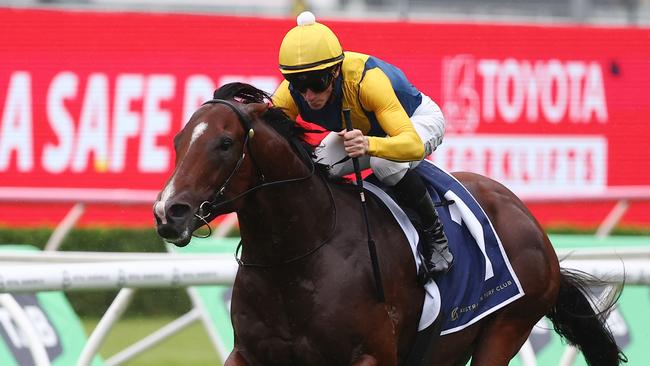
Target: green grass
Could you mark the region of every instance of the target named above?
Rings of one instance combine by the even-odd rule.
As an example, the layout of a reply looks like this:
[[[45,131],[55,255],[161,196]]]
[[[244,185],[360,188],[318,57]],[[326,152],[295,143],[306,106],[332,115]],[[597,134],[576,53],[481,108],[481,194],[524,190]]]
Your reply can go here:
[[[192,366],[221,365],[222,363],[212,345],[205,330],[200,322],[196,322],[122,365],[126,366]],[[142,317],[124,319],[115,324],[100,350],[100,354],[105,360],[173,320],[173,317]],[[99,320],[95,319],[84,319],[83,324],[89,336]]]

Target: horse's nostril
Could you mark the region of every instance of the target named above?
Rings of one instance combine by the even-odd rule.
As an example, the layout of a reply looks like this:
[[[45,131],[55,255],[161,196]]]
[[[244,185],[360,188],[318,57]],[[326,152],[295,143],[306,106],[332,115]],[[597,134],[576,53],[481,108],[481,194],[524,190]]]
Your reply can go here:
[[[169,217],[174,218],[185,218],[190,212],[191,208],[189,205],[183,204],[174,204],[169,207],[168,212]]]

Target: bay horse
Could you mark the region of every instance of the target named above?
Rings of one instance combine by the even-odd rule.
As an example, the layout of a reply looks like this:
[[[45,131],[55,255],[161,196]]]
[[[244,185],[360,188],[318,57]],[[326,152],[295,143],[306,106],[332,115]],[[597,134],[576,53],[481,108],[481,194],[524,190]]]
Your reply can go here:
[[[534,325],[544,316],[550,317],[556,331],[581,350],[590,365],[617,365],[625,359],[604,322],[603,313],[595,313],[585,292],[585,276],[560,268],[555,252],[545,232],[520,200],[501,184],[480,175],[465,172],[453,174],[476,198],[493,224],[526,295],[462,330],[440,337],[436,332],[425,340],[431,351],[415,362],[407,361],[416,336],[424,295],[423,289],[417,282],[413,256],[395,219],[373,199],[367,200],[367,209],[384,279],[385,303],[377,300],[358,195],[355,185],[332,181],[311,160],[313,149],[302,141],[306,131],[269,103],[269,95],[247,84],[232,82],[215,91],[214,98],[200,107],[174,139],[176,156],[175,169],[153,207],[158,233],[164,239],[179,246],[188,245],[194,231],[221,214],[236,211],[239,220],[241,240],[241,256],[232,295],[231,315],[235,339],[234,349],[226,361],[227,366],[258,365],[353,365],[358,366],[415,364],[434,365],[465,365],[471,358],[471,365],[490,366],[507,365],[526,340]]]

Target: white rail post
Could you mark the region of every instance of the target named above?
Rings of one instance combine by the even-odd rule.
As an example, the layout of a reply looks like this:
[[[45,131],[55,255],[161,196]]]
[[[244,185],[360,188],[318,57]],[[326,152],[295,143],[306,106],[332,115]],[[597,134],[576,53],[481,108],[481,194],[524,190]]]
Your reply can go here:
[[[579,350],[575,347],[571,345],[566,345],[565,350],[562,355],[560,360],[558,366],[569,366],[573,365],[579,353]]]
[[[82,352],[76,365],[79,366],[88,366],[97,353],[99,349],[113,325],[122,315],[128,306],[136,290],[129,288],[123,288],[118,294],[90,336]]]
[[[105,361],[106,366],[117,366],[131,359],[146,350],[152,347],[166,339],[170,336],[190,325],[201,317],[200,311],[194,308],[180,317],[162,327],[155,332],[126,348]]]
[[[222,363],[224,363],[230,352],[222,341],[214,325],[213,325],[208,311],[204,305],[196,288],[192,287],[188,287],[186,290],[191,299],[195,309],[198,309],[200,313],[200,318],[209,337]]]
[[[518,353],[524,366],[537,366],[536,357],[534,350],[530,341],[530,339],[527,339],[520,349]]]
[[[610,235],[613,230],[620,221],[623,216],[629,207],[629,201],[626,199],[620,199],[617,203],[601,223],[598,228],[595,235],[596,238],[601,240],[605,238]]]
[[[67,235],[74,226],[79,219],[83,214],[85,210],[85,205],[82,203],[76,203],[70,210],[63,219],[57,226],[49,238],[44,248],[45,251],[57,251],[60,247],[63,241]]]

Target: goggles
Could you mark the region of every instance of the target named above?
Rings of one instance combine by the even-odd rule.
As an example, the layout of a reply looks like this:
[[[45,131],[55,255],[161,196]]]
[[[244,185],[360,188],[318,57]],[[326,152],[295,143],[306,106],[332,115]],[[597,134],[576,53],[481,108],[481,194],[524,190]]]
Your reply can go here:
[[[329,87],[333,80],[334,76],[334,72],[330,68],[325,70],[321,70],[294,74],[288,74],[284,75],[286,80],[290,83],[293,88],[302,94],[306,93],[307,89],[311,90],[316,93],[322,93]]]

